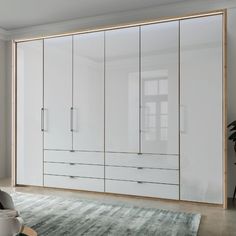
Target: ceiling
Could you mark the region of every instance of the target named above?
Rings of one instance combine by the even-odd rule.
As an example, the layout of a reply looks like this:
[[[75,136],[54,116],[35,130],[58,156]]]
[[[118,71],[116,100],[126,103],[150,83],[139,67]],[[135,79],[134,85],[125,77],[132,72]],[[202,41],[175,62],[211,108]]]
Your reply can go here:
[[[7,30],[11,30],[25,27],[45,24],[76,19],[101,15],[106,14],[131,10],[136,10],[156,6],[185,1],[183,0],[0,0],[0,28]]]

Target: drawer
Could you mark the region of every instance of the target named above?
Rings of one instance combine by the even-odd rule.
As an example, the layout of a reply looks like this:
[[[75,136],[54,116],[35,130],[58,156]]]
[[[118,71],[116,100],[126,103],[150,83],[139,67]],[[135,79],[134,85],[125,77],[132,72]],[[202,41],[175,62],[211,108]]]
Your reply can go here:
[[[141,196],[154,197],[158,198],[173,199],[178,200],[179,198],[179,186],[175,185],[159,184],[145,183],[141,183],[125,181],[109,180],[105,180],[105,188],[106,192],[113,193],[123,194]]]
[[[75,164],[63,163],[44,163],[44,174],[56,175],[73,176],[81,177],[98,178],[104,178],[104,166],[88,165]]]
[[[91,164],[104,165],[104,153],[102,152],[83,152],[77,151],[73,152],[67,151],[61,151],[45,150],[44,153],[44,161],[51,162],[59,162],[74,163],[87,164]]]
[[[105,153],[105,165],[120,166],[143,167],[152,168],[176,169],[179,169],[179,157],[174,155],[159,155],[145,154],[137,155],[139,154],[113,153]]]
[[[154,182],[158,183],[175,184],[179,184],[179,171],[177,170],[156,169],[141,168],[133,167],[122,167],[106,166],[105,169],[105,178],[107,179],[126,180],[135,181]]]
[[[73,178],[66,176],[58,176],[48,175],[44,175],[44,186],[47,187],[63,188],[68,189],[84,190],[91,191],[104,192],[104,180],[100,179],[79,178],[75,177]]]

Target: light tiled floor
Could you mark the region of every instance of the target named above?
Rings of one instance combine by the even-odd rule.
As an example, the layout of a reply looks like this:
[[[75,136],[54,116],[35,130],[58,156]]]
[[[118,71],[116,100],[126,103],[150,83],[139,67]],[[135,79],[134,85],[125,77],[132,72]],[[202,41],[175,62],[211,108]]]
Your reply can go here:
[[[70,198],[82,198],[100,200],[109,203],[115,203],[117,202],[130,204],[143,207],[149,207],[154,208],[165,209],[175,211],[189,212],[193,212],[202,214],[202,217],[198,236],[236,236],[236,199],[234,204],[231,199],[229,202],[229,209],[225,210],[218,206],[202,204],[183,202],[177,202],[164,200],[148,199],[139,198],[106,194],[101,194],[88,192],[74,191],[54,189],[47,188],[31,187],[18,187],[14,188],[10,187],[10,180],[0,180],[0,189],[10,192],[14,192],[13,191],[30,193],[60,196]]]

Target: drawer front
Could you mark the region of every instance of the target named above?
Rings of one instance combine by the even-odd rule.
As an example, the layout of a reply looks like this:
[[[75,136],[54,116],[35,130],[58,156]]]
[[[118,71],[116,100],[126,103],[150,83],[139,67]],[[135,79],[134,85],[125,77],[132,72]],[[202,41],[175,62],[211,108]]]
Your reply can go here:
[[[154,197],[158,198],[173,199],[178,200],[179,198],[179,186],[175,185],[158,184],[146,183],[141,183],[125,181],[107,180],[105,180],[105,186],[106,192],[113,193],[123,194],[141,196]]]
[[[88,165],[73,164],[63,163],[44,163],[44,174],[56,175],[71,176],[83,177],[94,178],[104,178],[104,166]]]
[[[104,180],[100,179],[79,178],[73,178],[66,176],[58,176],[48,175],[44,175],[44,186],[47,187],[64,188],[69,189],[84,190],[91,191],[104,192]]]
[[[174,184],[179,184],[179,171],[177,170],[154,169],[127,167],[120,167],[106,166],[105,169],[105,177],[106,179],[127,180],[134,181],[153,182],[157,183]]]
[[[119,166],[143,167],[152,168],[176,169],[179,169],[179,157],[174,155],[162,155],[142,154],[141,155],[135,154],[115,153],[105,153],[105,161],[106,165]]]
[[[104,165],[104,153],[102,152],[83,152],[77,151],[73,152],[67,151],[61,151],[45,150],[44,153],[44,161],[51,162],[57,162],[74,163],[87,164],[91,164]]]

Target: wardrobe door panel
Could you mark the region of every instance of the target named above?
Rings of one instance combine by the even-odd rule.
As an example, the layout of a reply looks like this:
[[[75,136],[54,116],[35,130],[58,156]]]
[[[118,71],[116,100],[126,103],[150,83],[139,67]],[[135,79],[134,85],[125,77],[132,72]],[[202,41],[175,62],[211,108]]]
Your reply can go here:
[[[35,41],[17,43],[17,73],[16,71],[17,79],[17,158],[16,162],[17,170],[16,184],[20,184],[42,186],[43,182],[43,137],[41,129],[41,109],[43,106],[43,40],[37,40]]]
[[[44,147],[47,149],[72,149],[71,115],[72,99],[72,36],[68,36],[66,37],[62,37],[47,39],[44,40],[44,105],[45,109],[44,114],[45,131],[44,138]]]
[[[97,32],[95,33],[91,33],[74,36],[74,61],[73,68],[74,72],[73,76],[74,80],[73,87],[73,112],[74,116],[73,125],[73,149],[77,150],[100,151],[104,151],[104,32]]]
[[[184,20],[181,21],[180,26],[181,45],[180,52],[181,63],[180,64],[181,80],[180,84],[181,104],[181,130],[180,161],[181,199],[185,200],[214,203],[223,203],[222,197],[223,193],[222,187],[223,171],[222,161],[223,147],[222,105],[222,51],[222,15],[213,16]]]
[[[178,82],[179,78],[178,72],[179,28],[179,21],[165,23],[153,24],[141,27],[141,152],[144,153],[169,154],[179,154],[179,134],[178,130],[179,116]]]
[[[105,151],[126,152],[139,152],[139,27],[133,27],[124,29],[110,30],[105,32],[105,75],[106,117],[106,144]]]

